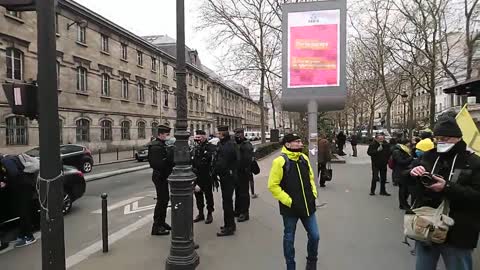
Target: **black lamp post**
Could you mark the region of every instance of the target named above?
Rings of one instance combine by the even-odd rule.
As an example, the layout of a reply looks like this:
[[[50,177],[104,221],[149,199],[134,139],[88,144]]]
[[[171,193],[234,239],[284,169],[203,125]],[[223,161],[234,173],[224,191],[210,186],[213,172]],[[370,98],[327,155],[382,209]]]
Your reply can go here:
[[[403,91],[402,95],[401,95],[403,103],[403,115],[404,125],[403,123],[404,129],[404,137],[406,133],[405,130],[409,128],[407,127],[406,110],[406,106],[408,99],[408,93],[407,95],[406,91]]]
[[[178,93],[177,98],[177,111],[175,131],[175,166],[173,172],[168,179],[170,184],[171,196],[171,217],[172,221],[171,242],[170,254],[166,261],[166,270],[193,270],[199,265],[199,258],[194,248],[193,235],[193,183],[196,177],[192,170],[190,162],[190,155],[188,141],[190,134],[187,130],[188,126],[188,121],[186,77],[185,44],[184,0],[177,0],[176,4],[177,14],[177,89]]]

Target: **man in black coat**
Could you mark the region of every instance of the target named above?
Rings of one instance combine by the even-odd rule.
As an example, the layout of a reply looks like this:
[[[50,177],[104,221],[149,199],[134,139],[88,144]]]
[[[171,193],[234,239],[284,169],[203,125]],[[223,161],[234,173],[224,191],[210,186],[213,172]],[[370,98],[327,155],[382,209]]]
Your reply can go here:
[[[148,152],[148,158],[150,166],[153,169],[152,180],[155,186],[157,198],[154,214],[154,221],[151,233],[153,235],[168,235],[171,229],[170,225],[165,222],[168,204],[170,197],[169,193],[168,176],[172,173],[174,165],[174,154],[173,147],[166,144],[170,131],[170,127],[161,124],[158,128],[158,135],[153,141],[149,143]]]
[[[237,144],[240,159],[238,165],[237,173],[238,179],[235,189],[235,213],[238,217],[238,222],[244,222],[249,220],[249,209],[250,205],[249,186],[250,181],[253,179],[253,175],[251,171],[251,165],[254,158],[253,147],[249,140],[246,139],[244,135],[244,130],[240,128],[235,130],[235,140]]]
[[[194,140],[196,144],[194,146],[192,159],[193,169],[197,177],[196,184],[198,188],[195,192],[196,203],[199,213],[193,221],[195,223],[205,220],[205,224],[211,224],[213,220],[212,214],[214,210],[213,185],[213,180],[211,176],[211,166],[213,155],[216,149],[215,146],[207,141],[206,132],[202,130],[197,130]],[[204,213],[205,201],[206,199],[207,211],[207,215],[206,220]]]
[[[221,227],[221,231],[216,234],[220,237],[233,235],[235,233],[236,229],[235,219],[233,205],[233,194],[237,176],[237,164],[239,160],[235,142],[232,140],[228,130],[228,126],[218,126],[218,137],[220,141],[217,146],[217,150],[214,165],[216,177],[219,179],[222,193],[222,202],[224,213],[224,226]]]
[[[391,146],[385,141],[385,137],[383,132],[376,134],[375,139],[370,145],[367,152],[370,157],[371,155],[372,171],[371,191],[370,194],[371,196],[375,195],[376,187],[378,181],[380,178],[380,185],[381,183],[380,191],[380,195],[387,196],[392,196],[386,191],[387,171],[387,166],[391,153]]]
[[[407,200],[409,196],[408,181],[409,176],[405,176],[403,172],[407,170],[412,162],[413,158],[411,150],[409,146],[409,139],[401,139],[398,144],[392,147],[392,157],[394,164],[392,175],[394,183],[398,183],[399,187],[399,208],[403,210],[411,209]]]
[[[450,207],[449,215],[454,221],[454,225],[449,229],[446,242],[442,244],[428,245],[418,241],[416,248],[416,270],[435,269],[441,254],[448,270],[472,270],[472,251],[477,245],[480,228],[480,157],[467,149],[467,145],[462,139],[462,132],[454,118],[448,115],[440,117],[434,129],[434,133],[437,141],[436,149],[426,152],[422,157],[419,164],[409,172],[411,176],[417,178],[417,183],[421,187],[417,202],[414,207],[428,206],[437,208],[443,200],[448,200]],[[419,178],[426,173],[431,173],[434,183],[422,183]]]

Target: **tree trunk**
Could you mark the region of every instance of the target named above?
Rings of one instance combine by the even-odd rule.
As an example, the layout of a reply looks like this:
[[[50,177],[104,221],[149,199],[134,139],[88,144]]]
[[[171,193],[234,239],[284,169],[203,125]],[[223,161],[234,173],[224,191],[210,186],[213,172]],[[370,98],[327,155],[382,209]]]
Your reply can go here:
[[[386,115],[386,127],[389,133],[391,134],[391,106],[392,108],[393,101],[389,101],[391,102],[387,102]]]
[[[413,109],[413,95],[411,95],[408,102],[408,121],[407,123],[409,131],[409,138],[412,138],[413,136],[414,123],[413,118],[414,114]]]
[[[261,110],[261,142],[263,145],[266,141],[265,134],[265,118],[264,101],[265,81],[265,68],[262,68],[261,71],[260,91],[259,106]]]
[[[429,125],[432,130],[435,124],[435,102],[436,100],[435,91],[430,91],[430,100],[429,109],[430,113],[429,118]]]
[[[353,111],[353,126],[354,134],[357,134],[357,111],[354,106]]]

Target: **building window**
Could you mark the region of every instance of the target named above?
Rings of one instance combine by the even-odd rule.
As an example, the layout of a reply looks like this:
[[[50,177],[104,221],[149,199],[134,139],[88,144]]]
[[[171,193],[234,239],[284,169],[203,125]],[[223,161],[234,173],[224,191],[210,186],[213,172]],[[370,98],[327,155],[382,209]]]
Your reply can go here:
[[[151,67],[152,71],[156,72],[157,70],[157,59],[155,57],[151,57],[151,65],[152,65]]]
[[[152,137],[157,137],[158,133],[158,123],[154,122],[151,125]]]
[[[174,73],[173,80],[176,81],[177,79],[177,72],[175,68],[174,69]]]
[[[200,109],[199,105],[199,101],[197,98],[195,101],[195,111],[199,111]]]
[[[139,122],[138,125],[138,139],[145,139],[146,137],[146,127],[145,122]]]
[[[85,119],[80,119],[76,121],[76,138],[77,142],[89,142],[90,140],[90,135],[89,131],[90,127],[90,123],[89,120]]]
[[[122,79],[121,82],[121,86],[122,90],[121,95],[122,99],[128,99],[129,97],[129,83],[127,79]]]
[[[121,59],[126,60],[128,59],[128,48],[126,44],[121,44]]]
[[[109,120],[104,120],[102,121],[101,122],[101,140],[104,141],[112,141],[112,122]]]
[[[204,90],[204,80],[201,80],[201,85],[200,83],[201,87],[201,90]]]
[[[55,19],[55,26],[56,34],[59,34],[59,16],[60,15],[56,14]]]
[[[21,12],[17,11],[15,11],[7,10],[6,13],[7,14],[14,17],[21,19],[22,17],[22,16]]]
[[[102,86],[101,88],[102,92],[102,96],[110,96],[110,78],[108,74],[102,74]]]
[[[25,118],[17,116],[13,116],[6,119],[6,144],[9,145],[26,145],[28,144],[27,135],[28,135],[27,122]]]
[[[198,76],[195,76],[195,87],[198,88],[199,84],[199,80]]]
[[[23,52],[17,49],[13,48],[7,48],[6,53],[7,76],[8,79],[18,80],[22,80],[23,78]]]
[[[56,61],[56,65],[57,81],[57,89],[61,89],[60,84],[60,62],[58,61]]]
[[[141,51],[137,51],[137,63],[139,66],[143,66],[143,53]]]
[[[192,85],[193,83],[193,76],[190,72],[188,75],[189,75],[189,85]]]
[[[130,122],[126,121],[123,121],[121,124],[121,139],[124,140],[130,140]]]
[[[168,76],[168,63],[164,62],[163,65],[163,74],[164,76]]]
[[[153,87],[152,90],[152,103],[155,105],[159,104],[158,103],[158,91],[157,87]]]
[[[84,92],[87,91],[87,72],[86,68],[80,67],[78,67],[77,70],[77,90],[80,91]]]
[[[77,24],[77,41],[81,43],[86,44],[86,27],[81,25]]]
[[[164,95],[164,106],[167,107],[168,107],[169,103],[169,94],[167,90],[165,90],[163,91]]]
[[[107,52],[108,54],[109,50],[109,37],[103,34],[101,36],[101,49],[103,52]]]
[[[189,109],[193,111],[193,101],[192,97],[189,97]]]
[[[137,90],[137,101],[141,102],[145,102],[145,98],[144,85],[142,83],[138,83]]]

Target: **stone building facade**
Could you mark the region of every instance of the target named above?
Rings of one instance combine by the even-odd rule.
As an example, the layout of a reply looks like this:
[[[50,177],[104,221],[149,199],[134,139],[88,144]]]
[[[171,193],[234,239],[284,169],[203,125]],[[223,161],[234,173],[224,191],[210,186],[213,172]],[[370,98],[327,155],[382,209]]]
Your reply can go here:
[[[112,22],[73,1],[67,0],[59,0],[56,19],[57,39],[57,60],[59,111],[62,143],[76,143],[84,145],[95,151],[99,149],[105,151],[117,149],[126,150],[146,143],[156,132],[156,126],[162,123],[167,123],[173,128],[175,124],[176,104],[175,56],[155,45],[147,39],[137,36]],[[258,105],[249,98],[248,92],[241,94],[211,75],[200,63],[191,62],[192,59],[198,59],[198,53],[189,51],[190,59],[188,66],[189,76],[187,77],[190,129],[204,128],[212,133],[223,118],[233,127],[243,126],[246,122],[247,113],[231,110],[236,95],[239,103],[250,104],[251,111],[260,111]],[[19,82],[36,80],[37,72],[37,50],[36,17],[34,12],[16,13],[0,8],[0,82]],[[19,116],[12,115],[3,91],[0,91],[0,153],[17,153],[38,145],[38,123]]]

